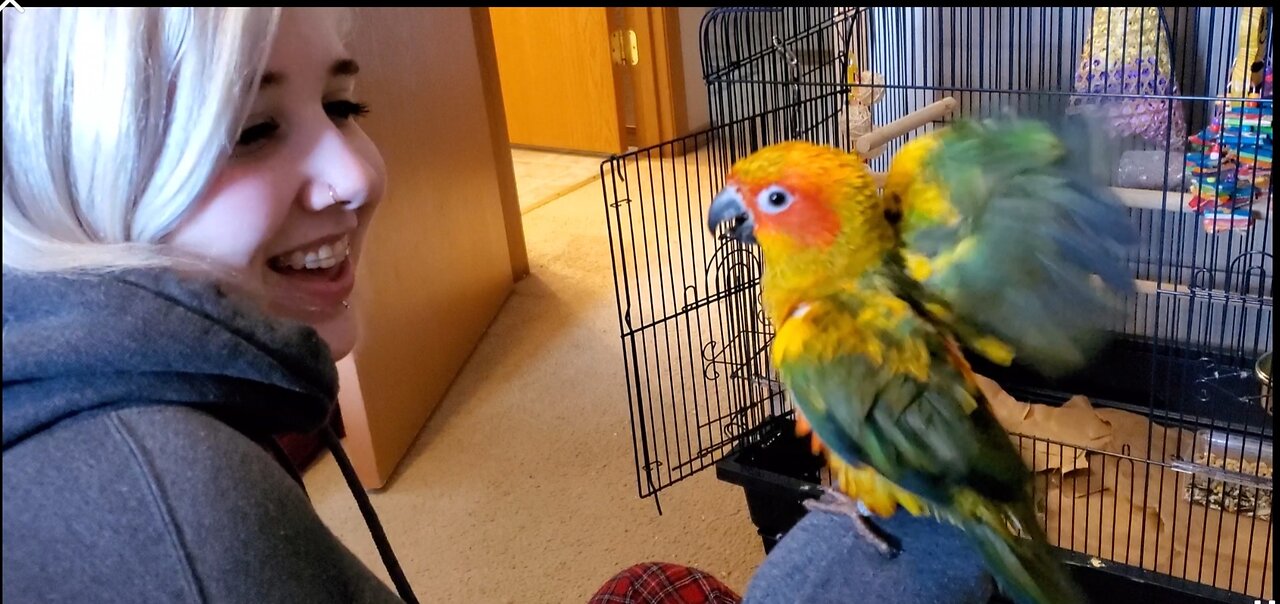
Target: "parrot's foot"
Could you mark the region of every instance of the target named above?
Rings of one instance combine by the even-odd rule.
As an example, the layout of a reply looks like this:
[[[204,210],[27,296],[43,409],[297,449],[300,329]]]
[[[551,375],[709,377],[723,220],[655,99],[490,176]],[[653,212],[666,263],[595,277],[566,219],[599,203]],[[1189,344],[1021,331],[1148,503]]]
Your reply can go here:
[[[823,511],[848,516],[853,520],[856,530],[867,541],[883,556],[890,559],[896,558],[901,552],[901,544],[900,540],[880,527],[870,518],[871,512],[860,502],[832,489],[824,488],[822,496],[818,500],[808,499],[802,504],[811,511]]]

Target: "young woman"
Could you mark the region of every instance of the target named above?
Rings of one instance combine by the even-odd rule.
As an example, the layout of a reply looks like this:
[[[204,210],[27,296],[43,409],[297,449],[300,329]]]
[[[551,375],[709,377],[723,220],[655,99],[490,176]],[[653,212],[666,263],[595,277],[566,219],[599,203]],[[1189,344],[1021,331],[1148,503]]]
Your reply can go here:
[[[3,596],[6,601],[235,602],[375,602],[398,598],[323,525],[274,436],[319,430],[329,418],[338,392],[335,361],[352,351],[358,324],[349,301],[364,238],[385,189],[382,157],[356,121],[366,112],[356,87],[359,65],[344,47],[345,13],[330,10],[201,8],[47,9],[3,12]],[[347,474],[403,599],[414,599],[348,466]],[[335,437],[330,448],[345,462]]]

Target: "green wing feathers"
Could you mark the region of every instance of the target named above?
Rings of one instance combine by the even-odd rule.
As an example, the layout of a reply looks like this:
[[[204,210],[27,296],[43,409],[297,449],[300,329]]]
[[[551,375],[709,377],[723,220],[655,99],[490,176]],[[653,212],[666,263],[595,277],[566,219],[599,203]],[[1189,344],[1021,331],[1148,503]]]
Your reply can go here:
[[[957,487],[1002,501],[1013,501],[1029,495],[1030,474],[1006,434],[983,405],[967,392],[953,368],[937,365],[928,383],[888,371],[883,366],[855,354],[820,363],[792,363],[784,369],[795,399],[818,436],[841,458],[870,465],[891,481],[929,502],[930,506],[948,507]]]
[[[944,518],[959,526],[966,532],[981,554],[1004,593],[1014,601],[1042,604],[1078,604],[1087,600],[1064,566],[1055,555],[1029,504],[1025,502],[1000,503],[979,497],[961,497]]]
[[[866,463],[900,486],[938,505],[947,505],[954,489],[960,486],[998,500],[1014,500],[1025,496],[1031,476],[1009,437],[991,413],[977,386],[968,383],[962,370],[952,364],[941,335],[934,326],[915,314],[895,315],[891,322],[871,309],[892,297],[869,290],[834,294],[813,302],[803,317],[791,319],[779,330],[775,344],[789,351],[788,341],[803,341],[803,350],[781,355],[778,368],[795,401],[824,443],[846,460]]]
[[[926,294],[949,309],[957,334],[972,346],[975,338],[990,335],[1011,346],[1016,357],[1049,376],[1079,369],[1104,340],[1106,329],[1123,318],[1122,297],[1134,288],[1132,273],[1124,261],[1128,247],[1137,241],[1126,209],[1107,185],[1100,184],[1086,164],[1095,159],[1087,149],[1087,128],[1062,129],[1061,135],[1041,121],[1004,118],[984,121],[959,121],[938,135],[938,143],[916,169],[918,177],[938,191],[950,206],[947,220],[904,220],[901,233],[906,251],[930,258],[932,271],[922,284]]]
[[[778,367],[797,404],[821,441],[843,460],[872,466],[880,475],[919,498],[927,512],[963,528],[1006,593],[1023,603],[1052,604],[1083,601],[1036,523],[1032,508],[1031,474],[1009,436],[992,413],[981,392],[951,360],[941,333],[921,317],[911,314],[891,323],[841,320],[845,318],[876,316],[866,308],[881,298],[862,292],[817,300],[802,318],[793,319],[779,331],[778,339],[803,337],[807,350],[822,354],[787,354]],[[928,351],[922,368],[886,362],[898,348],[924,344]],[[873,339],[879,346],[864,345]]]

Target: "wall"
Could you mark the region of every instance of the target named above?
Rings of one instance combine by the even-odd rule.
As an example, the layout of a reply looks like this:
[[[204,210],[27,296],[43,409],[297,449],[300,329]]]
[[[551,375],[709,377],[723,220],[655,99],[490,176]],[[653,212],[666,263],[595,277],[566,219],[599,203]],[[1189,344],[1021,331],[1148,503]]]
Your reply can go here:
[[[710,8],[706,7],[678,7],[682,51],[687,115],[690,133],[707,128],[710,123],[706,85],[704,81],[700,55],[700,44],[701,40],[700,23],[702,18]]]
[[[511,177],[509,163],[500,165],[471,10],[466,8],[355,9],[357,21],[350,49],[362,66],[358,94],[374,108],[363,124],[386,160],[389,182],[388,194],[371,226],[355,299],[363,322],[364,338],[344,370],[342,410],[348,433],[346,446],[366,487],[383,486],[443,396],[513,287],[512,256],[504,205],[516,202],[505,197],[499,183]]]

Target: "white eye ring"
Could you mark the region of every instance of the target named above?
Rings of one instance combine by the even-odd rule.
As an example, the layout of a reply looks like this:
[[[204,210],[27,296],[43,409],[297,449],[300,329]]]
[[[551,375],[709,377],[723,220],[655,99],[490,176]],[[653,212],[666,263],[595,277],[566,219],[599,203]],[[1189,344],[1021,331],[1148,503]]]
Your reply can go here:
[[[777,185],[772,185],[761,191],[757,197],[757,205],[761,211],[767,214],[776,214],[788,209],[794,200],[793,196],[783,188]]]

